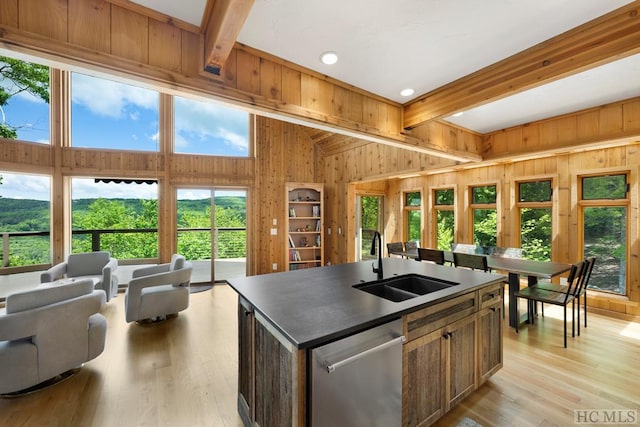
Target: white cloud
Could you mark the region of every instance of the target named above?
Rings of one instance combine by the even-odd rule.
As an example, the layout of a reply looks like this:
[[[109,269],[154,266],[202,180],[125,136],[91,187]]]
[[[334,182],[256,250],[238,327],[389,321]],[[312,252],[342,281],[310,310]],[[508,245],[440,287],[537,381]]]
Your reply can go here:
[[[153,110],[158,110],[158,93],[150,90],[81,74],[73,73],[72,78],[72,102],[82,105],[95,114],[116,119],[127,117],[137,119],[139,113],[131,108],[141,108]]]
[[[4,198],[26,199],[45,200],[50,200],[50,181],[49,177],[38,175],[17,174],[1,172],[2,180],[0,187],[0,196]]]
[[[197,200],[206,199],[211,197],[211,190],[204,190],[190,189],[188,190],[178,190],[177,195],[178,200]]]
[[[176,116],[175,120],[176,134],[175,147],[186,147],[189,143],[184,139],[184,135],[193,135],[201,140],[212,138],[218,138],[224,140],[228,145],[246,150],[248,146],[248,141],[246,136],[248,123],[248,114],[243,111],[226,107],[216,103],[195,101],[175,96],[175,104]]]

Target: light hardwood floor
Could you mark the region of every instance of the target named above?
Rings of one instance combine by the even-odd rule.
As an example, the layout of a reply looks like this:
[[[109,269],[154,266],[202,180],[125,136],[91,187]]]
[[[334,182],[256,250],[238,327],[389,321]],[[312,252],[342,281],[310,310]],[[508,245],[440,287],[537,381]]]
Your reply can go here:
[[[236,408],[237,370],[237,350],[236,295],[227,285],[216,285],[213,290],[191,295],[191,306],[176,318],[155,326],[125,324],[122,293],[103,310],[109,325],[106,351],[96,359],[86,364],[77,375],[53,387],[25,397],[0,400],[0,426],[241,426]],[[504,336],[504,367],[483,386],[437,423],[441,426],[453,426],[467,416],[485,426],[563,426],[574,425],[574,409],[601,410],[614,408],[640,410],[640,323],[590,314],[588,327],[580,336],[569,340],[567,349],[563,349],[561,312],[546,306],[546,317],[516,333],[506,326]]]

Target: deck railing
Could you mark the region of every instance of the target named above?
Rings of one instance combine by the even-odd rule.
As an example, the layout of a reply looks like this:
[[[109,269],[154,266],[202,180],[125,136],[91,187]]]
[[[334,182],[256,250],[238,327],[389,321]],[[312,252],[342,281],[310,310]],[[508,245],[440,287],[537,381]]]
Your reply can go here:
[[[3,268],[35,266],[40,267],[50,263],[50,245],[49,241],[50,231],[16,231],[14,232],[0,232],[2,237],[1,266]],[[246,257],[246,227],[219,227],[214,229],[206,228],[178,228],[178,236],[184,236],[188,233],[201,233],[205,235],[195,244],[204,245],[202,250],[193,252],[201,255],[198,260],[204,260],[211,259],[211,241],[214,245],[213,259],[228,258],[241,258]],[[88,236],[91,240],[91,251],[107,250],[111,252],[113,256],[119,259],[125,259],[116,247],[106,247],[102,239],[103,235],[126,234],[157,233],[158,229],[147,228],[143,229],[110,229],[72,230],[73,237]],[[213,231],[213,239],[206,238]]]

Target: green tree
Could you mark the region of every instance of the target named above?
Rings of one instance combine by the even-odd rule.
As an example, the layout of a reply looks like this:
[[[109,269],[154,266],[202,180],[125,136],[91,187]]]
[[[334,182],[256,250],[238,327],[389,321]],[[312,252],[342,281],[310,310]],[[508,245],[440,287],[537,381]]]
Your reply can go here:
[[[134,229],[157,229],[157,200],[139,200],[143,210],[139,213],[134,209],[127,208],[121,200],[109,200],[100,197],[90,204],[87,211],[74,211],[73,218],[73,230]],[[114,257],[122,259],[133,258],[150,258],[157,257],[158,251],[158,245],[157,232],[141,232],[137,233],[105,233],[100,235],[100,245],[101,249],[110,251]],[[91,235],[75,235],[73,242],[73,253],[90,252],[92,248],[92,242]]]
[[[18,126],[8,124],[4,109],[11,98],[23,92],[27,92],[49,103],[49,68],[44,66],[10,58],[0,56],[0,113],[2,119],[0,123],[0,137],[11,139],[16,139]]]

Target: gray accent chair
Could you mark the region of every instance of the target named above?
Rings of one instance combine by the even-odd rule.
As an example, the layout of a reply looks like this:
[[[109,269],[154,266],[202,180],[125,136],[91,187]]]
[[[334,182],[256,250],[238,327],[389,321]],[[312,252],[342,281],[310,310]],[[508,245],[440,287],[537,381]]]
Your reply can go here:
[[[125,310],[126,322],[156,321],[165,319],[169,315],[173,315],[188,308],[189,302],[189,291],[192,268],[192,264],[181,255],[174,254],[170,263],[137,269],[133,271],[132,278],[125,293]]]
[[[96,252],[72,254],[68,256],[67,261],[55,265],[41,274],[41,283],[52,282],[65,278],[73,278],[77,280],[88,279],[93,281],[95,289],[101,289],[105,291],[107,302],[117,295],[118,287],[118,278],[114,273],[117,268],[118,264],[117,260],[111,256],[109,252],[105,251],[98,251]]]
[[[107,325],[105,317],[99,312],[105,304],[105,293],[101,290],[95,290],[91,280],[80,280],[74,282],[50,286],[42,285],[38,288],[9,295],[6,299],[6,307],[0,311],[0,394],[9,394],[31,388],[81,366],[85,362],[93,359],[103,352],[105,344]]]

